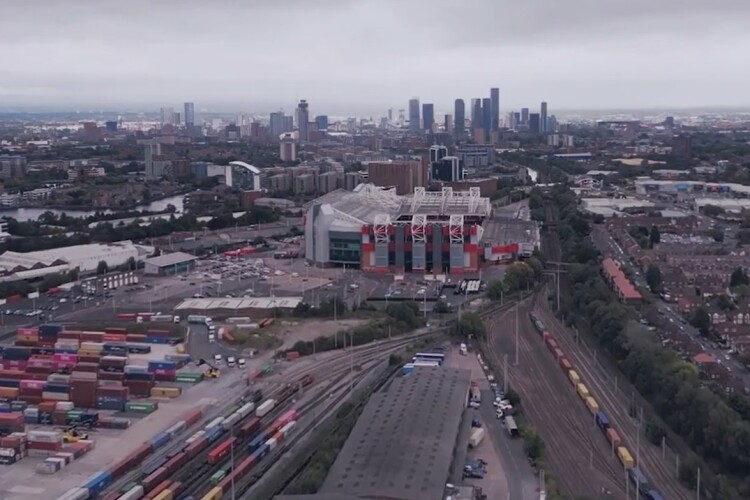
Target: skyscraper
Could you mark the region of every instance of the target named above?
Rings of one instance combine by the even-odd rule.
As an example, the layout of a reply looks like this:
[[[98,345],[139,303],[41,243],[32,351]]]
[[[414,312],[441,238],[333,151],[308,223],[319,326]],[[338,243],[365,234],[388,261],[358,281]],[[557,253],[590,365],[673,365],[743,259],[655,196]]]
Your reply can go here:
[[[191,129],[194,125],[194,102],[184,102],[184,111],[185,125],[187,129]]]
[[[482,98],[482,127],[485,132],[485,136],[488,136],[490,131],[492,127],[492,102],[490,98]]]
[[[161,107],[161,122],[162,126],[167,125],[172,125],[174,122],[174,112],[172,107]]]
[[[540,128],[539,132],[542,133],[546,133],[547,131],[547,105],[546,101],[541,103],[540,124]]]
[[[448,114],[444,115],[444,129],[446,133],[452,133],[454,124],[452,115]]]
[[[430,103],[425,103],[422,105],[423,127],[424,131],[428,132],[432,132],[434,123],[434,105]]]
[[[471,123],[472,135],[474,130],[481,129],[483,121],[482,102],[479,98],[472,99]]]
[[[413,98],[409,100],[409,129],[413,132],[418,132],[420,128],[420,103],[418,98]]]
[[[522,108],[521,113],[521,124],[526,125],[530,124],[529,123],[529,108]]]
[[[299,143],[305,143],[309,141],[308,127],[309,117],[308,104],[306,100],[301,100],[298,105],[298,115]]]
[[[328,128],[328,116],[326,115],[319,115],[314,118],[316,119],[315,120],[316,126],[319,131],[326,131]]]
[[[281,136],[285,131],[284,128],[284,112],[275,112],[270,114],[269,133],[272,140],[279,140]]]
[[[465,130],[465,104],[463,99],[455,99],[455,122],[454,129],[455,137],[460,138],[464,136]]]
[[[499,88],[490,88],[491,110],[491,130],[495,131],[499,129]]]
[[[540,133],[541,130],[540,125],[540,113],[531,113],[529,116],[529,128],[531,132],[536,133]]]

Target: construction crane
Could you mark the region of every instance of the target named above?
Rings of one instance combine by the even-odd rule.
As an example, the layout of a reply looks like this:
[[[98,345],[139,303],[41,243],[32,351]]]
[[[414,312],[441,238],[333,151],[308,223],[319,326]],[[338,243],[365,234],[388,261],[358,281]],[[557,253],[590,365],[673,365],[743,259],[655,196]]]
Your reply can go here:
[[[197,366],[207,365],[209,369],[204,375],[208,378],[218,378],[220,375],[220,370],[202,358],[200,358],[197,363]]]

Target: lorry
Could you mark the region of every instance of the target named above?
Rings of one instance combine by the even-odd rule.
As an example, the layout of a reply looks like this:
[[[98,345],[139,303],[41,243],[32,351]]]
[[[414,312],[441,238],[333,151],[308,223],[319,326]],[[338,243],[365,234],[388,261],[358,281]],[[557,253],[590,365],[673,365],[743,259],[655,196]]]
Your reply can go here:
[[[478,428],[473,428],[469,438],[469,447],[476,448],[480,444],[483,438],[485,433],[484,428],[480,427]]]
[[[187,317],[187,321],[188,323],[199,324],[209,324],[207,323],[211,321],[209,320],[211,319],[206,316],[200,315],[188,315]]]

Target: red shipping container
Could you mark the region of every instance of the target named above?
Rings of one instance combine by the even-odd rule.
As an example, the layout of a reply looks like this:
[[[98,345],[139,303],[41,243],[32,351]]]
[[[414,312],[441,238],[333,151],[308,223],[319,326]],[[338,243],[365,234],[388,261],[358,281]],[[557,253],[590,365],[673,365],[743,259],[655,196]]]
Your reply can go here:
[[[300,356],[299,352],[295,351],[288,351],[290,352],[286,352],[285,357],[288,360],[295,360],[299,358]]]
[[[124,381],[125,374],[117,372],[109,372],[99,371],[98,376],[100,380],[120,381]]]
[[[54,411],[56,407],[56,402],[46,401],[40,404],[39,405],[39,411],[43,411],[50,412]]]
[[[37,340],[15,340],[14,343],[15,346],[26,347],[35,347],[39,344]]]
[[[103,332],[82,332],[80,336],[81,341],[98,342],[102,342],[103,338]]]
[[[20,449],[26,443],[21,437],[17,436],[8,436],[6,437],[0,438],[0,448],[11,448],[16,450]]]
[[[202,409],[198,409],[190,412],[183,418],[188,428],[200,420],[203,415]]]
[[[62,442],[57,442],[35,441],[27,441],[27,447],[32,450],[58,451],[62,448]],[[54,421],[54,414],[53,419]]]
[[[40,395],[33,395],[21,394],[18,399],[21,401],[25,402],[30,405],[35,405],[39,404],[42,400],[41,396],[41,392],[40,390]]]
[[[175,377],[175,373],[165,373],[163,374],[155,374],[154,378],[156,382],[157,381],[164,381],[168,382],[170,381],[174,381]]]
[[[166,479],[160,483],[155,487],[148,493],[143,497],[142,496],[143,500],[153,500],[159,496],[163,492],[168,489],[168,488],[172,483],[171,479]]]
[[[147,336],[158,337],[166,337],[170,336],[170,332],[167,330],[147,330],[146,334]]]
[[[140,334],[127,334],[126,339],[129,342],[138,342],[142,343],[146,341],[146,335]]]
[[[80,340],[81,332],[75,331],[63,331],[58,334],[58,340]]]
[[[94,363],[98,364],[100,362],[101,358],[100,356],[92,355],[81,355],[83,356],[78,356],[78,361],[84,363]]]
[[[183,466],[186,464],[189,458],[188,455],[183,452],[180,452],[165,463],[164,466],[168,470],[170,474],[173,474]]]
[[[99,371],[99,365],[95,363],[83,363],[79,362],[74,366],[74,371],[79,371],[84,372],[95,373]]]
[[[104,331],[105,334],[127,334],[127,330],[126,328],[118,327],[106,327]]]
[[[0,370],[0,378],[7,379],[21,380],[27,378],[23,370],[8,369]]]
[[[112,333],[105,333],[102,338],[104,342],[125,342],[126,340],[126,334]]]
[[[27,367],[27,368],[26,372],[32,374],[49,374],[53,372],[54,371],[53,367],[37,367],[31,366],[33,367]]]

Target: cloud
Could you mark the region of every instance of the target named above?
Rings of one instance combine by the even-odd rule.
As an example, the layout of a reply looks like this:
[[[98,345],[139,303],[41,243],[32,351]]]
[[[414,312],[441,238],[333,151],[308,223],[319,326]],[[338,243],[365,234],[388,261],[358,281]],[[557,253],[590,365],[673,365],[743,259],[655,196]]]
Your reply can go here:
[[[265,112],[282,107],[291,109],[297,99],[308,98],[313,112],[370,113],[406,106],[407,98],[418,94],[424,102],[435,102],[437,112],[451,110],[453,99],[485,96],[492,85],[500,88],[504,112],[548,100],[552,108],[570,108],[723,105],[746,105],[750,74],[744,50],[750,43],[750,32],[741,24],[750,17],[750,2],[731,0],[710,3],[700,0],[630,0],[626,3],[607,0],[404,0],[230,1],[161,0],[40,2],[5,2],[0,44],[5,49],[0,74],[0,101],[9,105],[92,105],[157,107],[192,100],[201,105]]]

